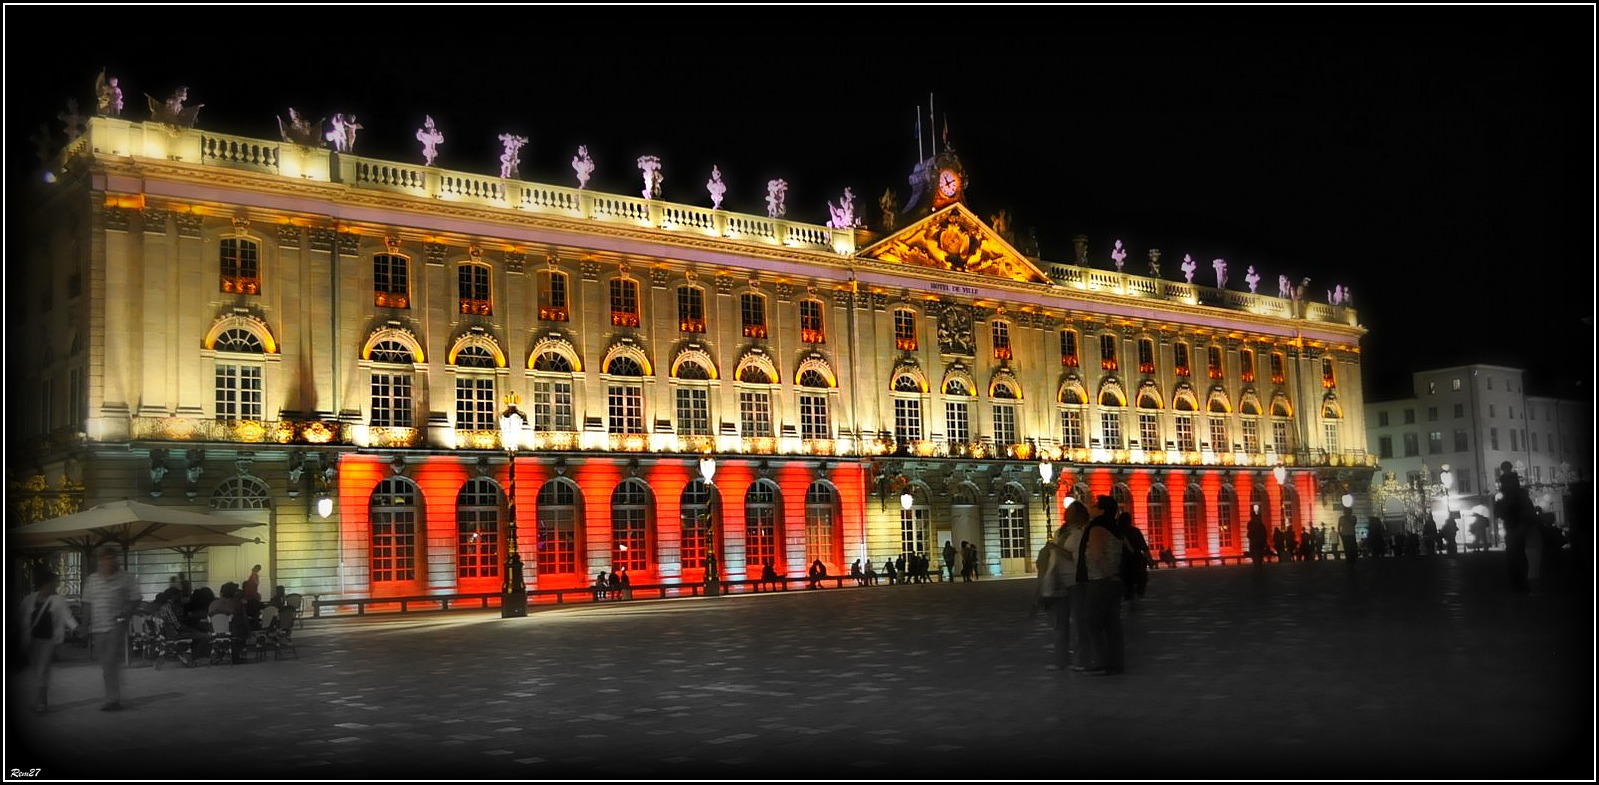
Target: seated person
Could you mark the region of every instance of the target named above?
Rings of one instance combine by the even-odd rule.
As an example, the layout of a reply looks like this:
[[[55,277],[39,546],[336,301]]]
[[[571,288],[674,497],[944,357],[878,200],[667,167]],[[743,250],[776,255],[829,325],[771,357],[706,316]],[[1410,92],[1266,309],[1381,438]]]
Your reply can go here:
[[[851,566],[851,576],[858,584],[862,586],[866,585],[866,581],[865,576],[862,570],[861,560],[857,559]]]
[[[1168,547],[1162,547],[1160,551],[1160,561],[1170,567],[1175,568],[1177,565],[1176,558],[1173,551]]]
[[[217,597],[209,587],[201,587],[193,592],[184,607],[183,617],[187,625],[197,627],[207,620],[209,607]]]
[[[809,588],[815,589],[819,587],[820,580],[826,577],[827,574],[825,566],[819,559],[815,559],[808,570],[809,584]]]
[[[179,575],[175,575],[170,578],[168,587],[156,596],[156,603],[175,602],[181,603],[183,595],[181,587],[181,581]]]
[[[272,596],[268,603],[269,605],[277,607],[281,609],[287,605],[287,595],[285,586],[279,585],[274,588]]]
[[[594,600],[605,599],[607,596],[609,584],[607,578],[607,572],[603,570],[598,573],[595,581],[593,585]]]
[[[864,585],[877,585],[879,581],[879,575],[869,562],[866,563]]]
[[[178,602],[158,599],[154,613],[161,636],[168,639],[186,639],[192,641],[191,653],[202,656],[208,652],[208,635],[205,631],[186,624],[179,614],[178,610],[179,606]]]
[[[242,589],[234,582],[226,582],[221,588],[221,596],[214,600],[207,609],[207,618],[220,614],[229,614],[229,628],[225,631],[241,642],[247,637],[249,629],[249,621],[246,615]],[[233,657],[235,662],[240,661],[241,655],[238,647],[235,647]],[[212,627],[213,634],[223,632]]]

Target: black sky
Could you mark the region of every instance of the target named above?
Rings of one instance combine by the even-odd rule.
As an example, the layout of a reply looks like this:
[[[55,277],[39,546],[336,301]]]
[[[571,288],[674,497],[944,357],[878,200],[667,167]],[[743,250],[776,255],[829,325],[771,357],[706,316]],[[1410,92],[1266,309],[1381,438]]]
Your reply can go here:
[[[640,154],[662,158],[666,200],[709,205],[704,184],[714,163],[728,183],[727,209],[763,213],[766,180],[787,179],[789,216],[819,223],[847,185],[870,221],[886,187],[907,196],[906,178],[917,157],[914,120],[922,109],[924,144],[931,144],[928,98],[970,173],[969,204],[984,217],[1006,208],[1019,235],[1034,231],[1046,260],[1072,261],[1072,236],[1089,236],[1091,264],[1107,268],[1117,238],[1129,248],[1128,271],[1145,272],[1145,250],[1158,246],[1168,278],[1186,252],[1201,264],[1196,282],[1214,282],[1210,259],[1227,258],[1234,289],[1251,263],[1262,273],[1261,291],[1275,293],[1277,274],[1313,278],[1313,292],[1348,285],[1367,335],[1362,344],[1369,400],[1407,396],[1411,371],[1479,361],[1528,368],[1531,392],[1592,399],[1594,286],[1594,6],[1330,7],[829,6],[759,7],[332,6],[79,7],[5,6],[8,205],[35,167],[33,136],[42,122],[62,141],[58,114],[72,95],[87,113],[94,76],[103,66],[121,79],[130,119],[148,118],[144,93],[161,98],[185,84],[207,130],[273,139],[290,105],[311,119],[353,112],[363,125],[356,154],[421,163],[415,131],[430,113],[445,135],[440,167],[497,175],[500,132],[529,136],[520,167],[523,179],[575,186],[570,159],[583,143],[599,165],[590,188],[635,194]]]

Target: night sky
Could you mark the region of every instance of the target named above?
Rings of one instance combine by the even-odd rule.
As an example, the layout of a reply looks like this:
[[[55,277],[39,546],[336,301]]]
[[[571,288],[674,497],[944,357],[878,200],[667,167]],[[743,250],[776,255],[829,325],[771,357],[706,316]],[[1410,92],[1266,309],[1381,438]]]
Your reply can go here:
[[[885,188],[906,202],[920,110],[924,156],[945,127],[969,174],[968,204],[985,219],[1005,208],[1020,239],[1034,233],[1045,260],[1071,262],[1073,235],[1088,235],[1090,264],[1110,270],[1113,241],[1129,248],[1128,272],[1147,273],[1146,249],[1161,248],[1163,275],[1177,280],[1184,253],[1200,264],[1195,282],[1214,285],[1211,259],[1226,258],[1237,290],[1248,264],[1261,272],[1260,291],[1275,294],[1277,276],[1310,277],[1318,299],[1337,284],[1349,287],[1362,324],[1366,396],[1373,401],[1410,395],[1410,372],[1478,361],[1527,368],[1529,392],[1592,400],[1594,287],[1594,7],[1013,7],[977,6],[637,7],[443,6],[7,7],[6,14],[7,210],[15,211],[23,178],[38,176],[33,137],[46,122],[58,147],[67,97],[89,114],[95,76],[103,66],[122,83],[127,119],[148,119],[146,93],[160,100],[186,84],[204,130],[272,139],[291,105],[309,120],[353,112],[362,125],[355,154],[421,164],[415,132],[430,113],[444,134],[439,167],[497,175],[501,132],[524,134],[521,179],[576,186],[570,159],[584,143],[598,166],[589,188],[637,195],[641,154],[662,158],[665,200],[710,206],[704,185],[715,163],[729,186],[724,208],[764,214],[767,179],[786,179],[788,217],[822,224],[847,185],[870,224]]]

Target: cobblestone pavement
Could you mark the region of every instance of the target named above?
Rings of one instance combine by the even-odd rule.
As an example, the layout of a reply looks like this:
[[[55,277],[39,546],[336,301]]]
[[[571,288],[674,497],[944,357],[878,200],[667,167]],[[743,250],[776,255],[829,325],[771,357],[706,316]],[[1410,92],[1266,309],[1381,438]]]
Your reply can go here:
[[[101,712],[100,674],[81,649],[67,650],[56,668],[50,714],[26,715],[14,677],[8,713],[7,780],[37,767],[41,779],[975,779],[1054,778],[1253,779],[1593,779],[1592,581],[1565,576],[1542,595],[1510,594],[1501,553],[1359,563],[1318,562],[1153,571],[1148,596],[1126,611],[1128,671],[1119,678],[1050,671],[1049,615],[1031,613],[1032,580],[816,590],[541,608],[522,620],[477,610],[311,620],[296,635],[299,658],[209,668],[129,668],[124,712]]]

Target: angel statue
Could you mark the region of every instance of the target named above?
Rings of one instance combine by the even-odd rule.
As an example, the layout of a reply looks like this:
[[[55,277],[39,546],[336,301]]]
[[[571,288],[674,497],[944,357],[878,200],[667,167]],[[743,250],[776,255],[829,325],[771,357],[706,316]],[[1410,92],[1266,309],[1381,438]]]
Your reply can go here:
[[[175,90],[170,98],[163,102],[146,94],[150,109],[152,120],[183,130],[190,128],[197,122],[198,111],[205,104],[198,104],[188,107],[183,104],[188,100],[188,87],[180,86]]]
[[[706,183],[707,190],[711,197],[713,204],[713,209],[720,210],[727,186],[723,181],[719,168],[714,164],[710,180]]]
[[[320,120],[313,124],[305,120],[293,107],[288,107],[289,120],[286,124],[281,116],[277,119],[283,140],[305,147],[322,147],[322,136],[320,129],[322,124]]]
[[[860,225],[860,221],[854,216],[853,205],[854,196],[851,188],[846,187],[839,204],[836,206],[828,200],[828,208],[832,216],[826,225],[830,228],[840,229],[845,228],[853,228]]]
[[[1246,270],[1245,280],[1251,293],[1256,293],[1257,287],[1261,277],[1252,264]]]
[[[893,231],[897,218],[897,199],[892,189],[885,189],[885,194],[879,199],[879,206],[882,213],[882,225],[885,232]]]
[[[1279,290],[1278,297],[1286,299],[1292,299],[1293,295],[1293,287],[1289,277],[1285,274],[1279,274]]]
[[[1189,254],[1185,254],[1181,267],[1187,283],[1192,284],[1194,272],[1197,270],[1197,263],[1194,262]]]
[[[336,113],[331,120],[332,129],[325,134],[325,138],[332,143],[333,149],[337,152],[352,152],[354,146],[356,133],[362,126],[357,123],[354,115],[347,116],[342,113]]]
[[[571,165],[575,172],[580,190],[585,188],[595,168],[595,164],[590,156],[586,145],[580,145]]]
[[[114,76],[107,78],[104,68],[95,79],[95,91],[97,99],[96,113],[100,115],[118,117],[124,105],[122,91],[119,86],[118,78]]]
[[[642,173],[643,181],[642,197],[646,199],[655,199],[661,197],[661,185],[664,179],[660,172],[662,164],[658,156],[641,156],[637,162],[638,166]]]
[[[527,137],[504,133],[498,136],[504,147],[501,158],[501,178],[509,179],[518,175],[520,150],[528,141]]]
[[[786,211],[784,201],[788,184],[782,179],[769,180],[767,201],[769,217],[774,218],[784,217]]]
[[[437,129],[432,116],[425,116],[424,128],[418,129],[415,134],[416,138],[422,145],[422,151],[426,166],[434,166],[437,154],[436,147],[444,141],[444,135]]]
[[[1224,259],[1218,258],[1212,262],[1217,278],[1217,289],[1224,289],[1228,280],[1227,273],[1227,263]]]
[[[1115,240],[1113,250],[1111,255],[1118,273],[1123,271],[1124,261],[1127,255],[1122,243],[1119,239]]]

